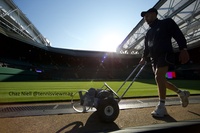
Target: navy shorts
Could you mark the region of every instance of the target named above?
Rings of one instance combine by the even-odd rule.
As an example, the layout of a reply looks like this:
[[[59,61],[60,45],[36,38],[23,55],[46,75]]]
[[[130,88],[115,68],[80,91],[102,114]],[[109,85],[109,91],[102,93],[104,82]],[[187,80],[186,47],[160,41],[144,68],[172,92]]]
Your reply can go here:
[[[162,54],[162,55],[155,58],[151,58],[152,65],[154,68],[155,70],[155,68],[168,66],[169,68],[173,68],[175,63],[175,57],[174,53],[164,53],[166,54]]]

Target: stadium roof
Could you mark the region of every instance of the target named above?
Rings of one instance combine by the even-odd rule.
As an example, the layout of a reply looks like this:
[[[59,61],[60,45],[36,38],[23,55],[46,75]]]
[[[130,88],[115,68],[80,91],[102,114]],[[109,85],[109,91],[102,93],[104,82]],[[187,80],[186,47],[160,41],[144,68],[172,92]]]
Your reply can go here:
[[[187,40],[188,44],[188,48],[193,48],[200,45],[200,34],[199,30],[200,24],[200,0],[160,0],[155,4],[154,8],[158,9],[158,19],[170,18],[174,19],[184,34]],[[50,49],[54,51],[60,51],[62,54],[64,49],[59,49],[47,47],[45,46],[50,46],[50,43],[36,28],[22,12],[13,2],[12,0],[2,0],[0,3],[0,22],[1,26],[5,27],[17,34],[24,37],[22,38],[13,34],[11,36],[15,38],[33,45],[47,49]],[[138,55],[142,53],[144,45],[144,37],[149,27],[146,22],[142,19],[133,29],[118,47],[117,53],[126,54],[131,54]],[[173,41],[174,48],[177,48],[177,45],[175,41]],[[71,52],[71,51],[75,52],[77,50],[66,50]],[[90,51],[85,51],[88,52]]]
[[[198,46],[196,45],[200,45],[200,28],[199,30],[200,24],[200,0],[160,0],[155,4],[154,9],[155,7],[158,11],[158,19],[172,18],[178,25],[182,31],[186,38],[187,42],[188,48],[192,48]],[[144,38],[147,31],[149,27],[145,22],[143,18],[133,29],[118,47],[117,52],[123,54],[141,54],[143,50],[144,46]],[[178,47],[175,41],[173,39],[173,47],[176,49]]]
[[[5,27],[9,29],[13,32],[23,37],[30,39],[35,42],[39,45],[48,46],[50,46],[50,43],[48,39],[43,36],[31,22],[25,15],[15,4],[12,0],[0,0],[0,24]]]

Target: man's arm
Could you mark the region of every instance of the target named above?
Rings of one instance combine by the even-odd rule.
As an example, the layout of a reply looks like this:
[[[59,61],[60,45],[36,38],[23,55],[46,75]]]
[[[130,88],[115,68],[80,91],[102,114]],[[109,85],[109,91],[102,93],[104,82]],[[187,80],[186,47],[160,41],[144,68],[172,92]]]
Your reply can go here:
[[[182,32],[178,26],[173,19],[168,19],[168,23],[172,37],[175,39],[179,47],[179,50],[187,49],[187,43],[185,38]]]
[[[169,25],[171,26],[170,29],[171,27],[171,32],[172,36],[176,41],[179,47],[180,53],[179,58],[179,62],[180,60],[181,64],[184,64],[188,62],[189,60],[189,55],[187,49],[187,43],[185,38],[182,32],[178,26],[174,21],[175,20],[169,19]]]

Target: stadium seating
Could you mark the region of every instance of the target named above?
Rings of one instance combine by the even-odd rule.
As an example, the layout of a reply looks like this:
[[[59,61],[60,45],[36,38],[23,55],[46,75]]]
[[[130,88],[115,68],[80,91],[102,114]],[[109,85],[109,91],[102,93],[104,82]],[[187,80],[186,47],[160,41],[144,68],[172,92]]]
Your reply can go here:
[[[28,77],[29,73],[31,78],[26,78],[19,74],[18,75],[13,73],[14,78],[0,78],[2,81],[6,79],[7,81],[12,80],[27,80],[86,80],[124,80],[130,73],[138,63],[140,59],[141,55],[128,55],[120,54],[113,52],[84,51],[78,50],[61,49],[57,48],[47,47],[48,46],[43,47],[39,46],[40,44],[31,43],[31,41],[26,39],[24,42],[22,36],[19,40],[19,36],[13,36],[7,33],[6,28],[5,30],[0,32],[0,38],[2,41],[0,51],[0,63],[2,67],[7,67],[7,70],[4,68],[1,70],[0,77],[5,77],[6,72],[9,74],[8,70],[12,68],[13,70],[17,71],[18,69],[23,70],[24,74],[23,75]],[[189,50],[191,60],[188,64],[184,65],[180,65],[178,62],[178,53],[176,53],[177,61],[176,74],[176,78],[187,79],[200,79],[200,60],[196,57],[199,55],[200,47]],[[150,64],[145,67],[144,72],[141,73],[140,78],[153,78]],[[15,77],[20,76],[17,78]]]

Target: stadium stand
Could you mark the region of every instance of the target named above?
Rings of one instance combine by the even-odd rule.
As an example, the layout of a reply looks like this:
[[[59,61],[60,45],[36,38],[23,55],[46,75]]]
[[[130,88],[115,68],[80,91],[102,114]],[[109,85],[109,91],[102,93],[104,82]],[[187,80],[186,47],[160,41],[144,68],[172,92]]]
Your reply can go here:
[[[11,35],[5,28],[1,27],[1,31],[0,37],[3,42],[1,46],[0,53],[1,58],[0,59],[1,64],[6,64],[4,67],[20,69],[33,72],[37,75],[39,80],[91,80],[91,79],[95,80],[106,79],[115,80],[119,80],[123,78],[133,69],[133,66],[137,64],[140,58],[135,58],[134,55],[124,55],[110,52],[82,51],[62,49],[49,47],[46,49],[41,48],[15,38],[19,38],[24,39],[20,36],[15,35],[13,38],[13,32]],[[7,34],[6,35],[2,33],[2,31]]]
[[[7,1],[4,0],[0,2],[4,6],[0,8],[0,38],[1,42],[0,49],[0,80],[4,81],[35,80],[124,80],[138,63],[141,57],[141,53],[137,54],[124,54],[116,52],[109,52],[89,51],[66,49],[57,48],[51,47],[49,42],[45,38],[41,36],[39,32],[23,14],[16,6],[11,0]],[[200,79],[200,60],[197,58],[200,54],[200,41],[198,41],[198,32],[195,32],[195,41],[193,44],[194,38],[190,40],[190,44],[189,51],[191,59],[187,64],[183,65],[179,64],[178,59],[178,51],[176,51],[176,59],[177,67],[172,71],[176,73],[176,79]],[[143,72],[141,73],[140,78],[153,78],[150,63],[145,68]],[[22,25],[18,22],[12,17],[18,17],[15,13],[15,9],[21,14],[20,21],[27,23],[25,31]],[[187,6],[194,4],[199,1],[194,0],[187,3],[182,3]],[[166,5],[160,1],[155,5],[158,9],[162,5]],[[126,40],[132,37],[131,35],[136,31],[134,30],[127,36]],[[194,10],[195,12],[195,16],[198,16],[198,10]],[[122,43],[125,47],[127,43],[132,41],[128,41],[126,42]],[[10,7],[9,12],[5,10]],[[142,20],[140,23],[145,24]],[[125,50],[124,47],[120,50]],[[180,11],[178,7],[177,12]],[[198,25],[196,30],[198,31]],[[28,78],[22,78],[24,77],[30,77]],[[134,53],[139,53],[137,52],[131,52]],[[138,27],[136,25],[136,30]]]
[[[63,49],[49,47],[46,49],[40,48],[32,45],[7,36],[1,33],[0,36],[4,43],[1,45],[0,54],[0,61],[2,65],[1,72],[0,71],[1,78],[6,72],[4,67],[6,67],[18,70],[18,68],[27,72],[23,74],[35,76],[36,77],[28,78],[30,80],[124,80],[134,67],[139,62],[140,56],[119,54],[112,52],[83,51]],[[198,48],[189,50],[192,59],[191,62],[185,65],[180,65],[176,68],[177,78],[192,79],[199,79],[199,66],[200,62],[196,56],[199,55],[200,47]],[[143,78],[147,78],[152,77],[151,69],[149,64],[146,68],[141,76]],[[13,76],[19,76],[18,78],[10,78],[5,80],[22,80],[20,76],[13,72]],[[5,29],[4,30],[5,33],[9,33]],[[178,61],[178,52],[177,54],[177,63]],[[3,80],[3,78],[0,79]]]

